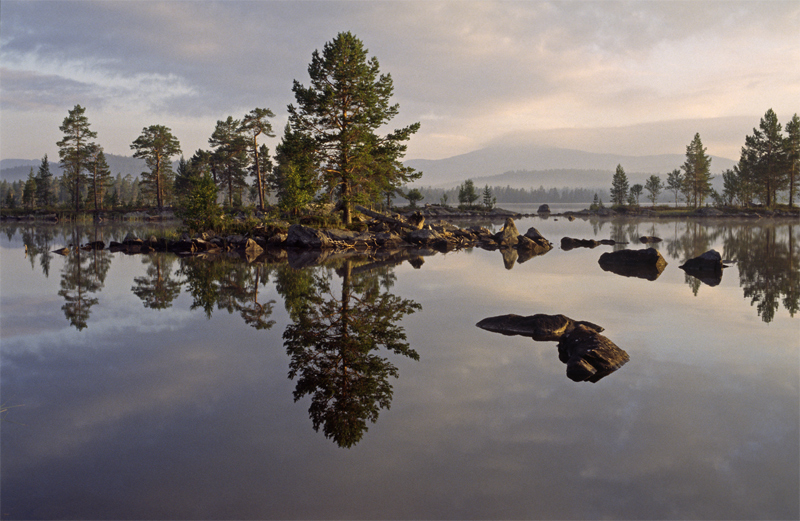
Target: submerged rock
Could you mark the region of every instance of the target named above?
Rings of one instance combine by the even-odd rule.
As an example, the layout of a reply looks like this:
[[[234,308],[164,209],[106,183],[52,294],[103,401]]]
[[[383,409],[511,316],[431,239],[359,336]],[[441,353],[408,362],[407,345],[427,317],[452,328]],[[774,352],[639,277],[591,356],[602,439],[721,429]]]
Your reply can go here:
[[[662,239],[658,237],[652,236],[643,236],[639,238],[639,241],[644,244],[651,243],[657,243],[662,241]]]

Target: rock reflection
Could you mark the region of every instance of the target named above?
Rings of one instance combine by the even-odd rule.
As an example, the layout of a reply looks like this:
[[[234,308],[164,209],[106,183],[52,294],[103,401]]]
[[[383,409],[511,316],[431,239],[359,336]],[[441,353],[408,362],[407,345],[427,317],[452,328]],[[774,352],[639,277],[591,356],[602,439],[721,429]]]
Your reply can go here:
[[[367,422],[376,422],[381,409],[390,407],[393,391],[388,377],[398,377],[398,369],[386,358],[376,353],[381,349],[416,360],[420,357],[408,344],[404,329],[398,324],[404,316],[422,308],[411,300],[399,298],[388,291],[394,276],[387,267],[373,270],[355,267],[352,259],[346,259],[335,272],[341,279],[341,291],[337,297],[332,289],[332,272],[319,270],[312,275],[307,271],[283,267],[277,287],[283,295],[292,320],[283,334],[284,342],[290,361],[289,377],[297,380],[294,396],[296,402],[308,394],[311,398],[309,413],[313,427],[342,447],[351,447],[360,441],[368,429]]]

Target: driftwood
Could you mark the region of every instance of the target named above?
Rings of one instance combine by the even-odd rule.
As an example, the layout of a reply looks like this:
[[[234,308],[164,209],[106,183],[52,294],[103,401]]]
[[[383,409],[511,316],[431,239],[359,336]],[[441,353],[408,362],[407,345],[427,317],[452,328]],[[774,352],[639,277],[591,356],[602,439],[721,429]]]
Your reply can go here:
[[[424,217],[418,225],[411,224],[403,220],[391,217],[368,209],[359,205],[355,205],[355,209],[364,214],[377,220],[411,230],[417,230],[422,228],[422,222],[424,222]]]

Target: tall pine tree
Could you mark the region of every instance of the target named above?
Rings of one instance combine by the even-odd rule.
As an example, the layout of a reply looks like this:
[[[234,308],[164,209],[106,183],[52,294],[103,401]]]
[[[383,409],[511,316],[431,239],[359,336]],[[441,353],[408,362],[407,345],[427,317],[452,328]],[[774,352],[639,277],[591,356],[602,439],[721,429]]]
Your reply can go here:
[[[619,163],[613,176],[611,192],[610,193],[612,204],[617,205],[625,205],[628,196],[629,186],[627,176],[622,166]]]
[[[83,183],[86,179],[85,171],[93,145],[90,140],[97,137],[97,133],[89,129],[88,119],[85,115],[86,108],[76,105],[69,113],[59,128],[64,134],[64,138],[57,143],[63,171],[62,181],[70,192],[72,203],[76,211],[80,210]]]
[[[335,188],[342,212],[342,221],[351,223],[353,206],[357,202],[367,202],[381,196],[387,186],[386,177],[393,177],[395,186],[413,177],[414,171],[403,168],[400,162],[407,148],[405,143],[419,128],[418,122],[382,137],[375,132],[398,114],[398,104],[390,105],[394,82],[389,74],[381,74],[378,61],[375,57],[369,58],[362,42],[350,32],[344,32],[324,46],[322,53],[314,51],[308,70],[311,82],[309,88],[295,81],[293,88],[297,105],[288,106],[290,122],[294,130],[306,133],[314,138],[319,156],[323,179],[330,189]]]
[[[143,128],[142,133],[130,146],[135,151],[133,157],[145,159],[150,172],[142,172],[142,182],[155,196],[157,205],[159,210],[163,209],[165,197],[170,192],[173,174],[172,169],[171,158],[181,152],[179,140],[172,134],[170,129],[161,125],[150,125],[152,126]]]
[[[742,149],[740,163],[744,165],[743,171],[748,172],[751,177],[751,181],[757,192],[759,199],[768,207],[772,207],[776,202],[777,192],[786,187],[788,179],[784,158],[784,144],[781,125],[774,111],[770,108],[761,120],[758,129],[754,128],[752,134],[745,137],[745,145]]]
[[[710,168],[711,158],[705,154],[706,150],[703,146],[699,133],[696,133],[692,141],[686,148],[686,161],[682,167],[684,171],[683,181],[685,188],[685,193],[689,195],[694,206],[697,207],[702,206],[704,200],[711,192],[711,177]]]

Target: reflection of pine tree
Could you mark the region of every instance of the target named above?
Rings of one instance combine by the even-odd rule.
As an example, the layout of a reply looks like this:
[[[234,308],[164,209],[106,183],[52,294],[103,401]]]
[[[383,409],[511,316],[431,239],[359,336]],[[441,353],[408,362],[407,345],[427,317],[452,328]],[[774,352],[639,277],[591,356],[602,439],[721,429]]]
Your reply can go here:
[[[390,407],[392,396],[392,387],[387,379],[398,376],[398,370],[390,361],[374,353],[381,348],[416,360],[420,357],[407,343],[404,329],[397,323],[406,315],[422,308],[415,302],[392,295],[381,281],[381,274],[365,272],[353,276],[351,261],[347,261],[339,271],[342,281],[341,296],[337,298],[331,289],[330,277],[314,276],[312,291],[303,291],[305,299],[299,300],[300,291],[294,293],[290,312],[294,321],[286,329],[283,335],[287,352],[291,356],[289,378],[297,378],[294,400],[311,395],[309,412],[315,431],[322,427],[326,437],[334,440],[339,446],[350,447],[359,441],[367,429],[367,421],[375,423],[381,409]],[[309,287],[298,284],[290,286],[293,290]]]
[[[238,312],[247,324],[257,329],[270,329],[275,322],[269,319],[273,311],[274,300],[259,302],[259,288],[266,285],[269,279],[269,269],[265,266],[248,264],[237,259],[217,259],[212,261],[200,258],[190,257],[181,259],[181,266],[179,273],[184,276],[184,282],[189,293],[193,298],[192,309],[203,308],[210,319],[213,309],[226,310],[230,313]]]
[[[770,223],[760,228],[745,226],[733,228],[725,238],[725,251],[727,256],[737,262],[740,282],[745,297],[751,298],[751,305],[755,304],[759,315],[764,322],[771,322],[780,306],[781,300],[792,317],[797,311],[800,297],[798,287],[800,279],[800,260],[794,246],[794,227],[790,225],[783,228],[776,227],[774,223]],[[780,237],[785,229],[786,233],[785,241]]]
[[[132,292],[143,301],[144,307],[155,309],[165,309],[171,307],[173,301],[180,294],[182,282],[173,278],[172,265],[175,258],[173,254],[159,253],[142,256],[142,263],[148,265],[146,276],[133,278],[135,285],[131,288]]]
[[[86,328],[91,309],[99,300],[91,296],[102,289],[106,273],[110,264],[110,253],[106,251],[99,251],[85,252],[78,248],[67,256],[62,273],[59,293],[67,302],[61,307],[70,323],[79,330]],[[79,242],[75,233],[75,245]]]

